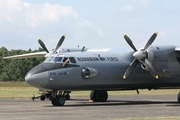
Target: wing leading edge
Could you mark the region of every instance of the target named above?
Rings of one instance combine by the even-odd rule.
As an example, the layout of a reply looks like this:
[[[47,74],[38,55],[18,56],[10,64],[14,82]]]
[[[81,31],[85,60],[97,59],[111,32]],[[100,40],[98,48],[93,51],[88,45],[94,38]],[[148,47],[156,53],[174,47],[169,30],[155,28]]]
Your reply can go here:
[[[44,55],[48,54],[44,51],[42,52],[29,53],[27,54],[17,55],[5,57],[2,58],[4,59],[17,59],[30,58],[44,57],[46,56]]]

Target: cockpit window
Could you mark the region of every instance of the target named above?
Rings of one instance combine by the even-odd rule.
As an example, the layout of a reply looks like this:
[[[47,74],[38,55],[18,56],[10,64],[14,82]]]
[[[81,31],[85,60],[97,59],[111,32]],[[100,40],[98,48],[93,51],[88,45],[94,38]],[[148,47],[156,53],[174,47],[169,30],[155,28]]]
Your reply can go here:
[[[76,63],[76,61],[74,57],[62,57],[58,56],[54,57],[55,56],[48,56],[50,57],[46,58],[45,62],[59,62],[67,64],[72,63]]]
[[[69,63],[69,58],[65,57],[64,56],[63,62]]]
[[[62,58],[63,57],[55,57],[53,61],[56,62],[61,62]]]
[[[72,63],[76,63],[75,58],[73,57],[69,57],[70,62]]]
[[[45,59],[47,60],[44,61],[48,62],[51,62],[54,57],[52,56],[51,56]]]

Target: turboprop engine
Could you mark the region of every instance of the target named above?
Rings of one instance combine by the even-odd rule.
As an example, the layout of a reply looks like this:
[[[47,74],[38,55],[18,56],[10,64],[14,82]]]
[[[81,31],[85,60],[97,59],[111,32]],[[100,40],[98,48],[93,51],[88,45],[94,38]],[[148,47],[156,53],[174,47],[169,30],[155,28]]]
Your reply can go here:
[[[136,49],[136,48],[130,38],[125,34],[124,37],[126,41],[131,47],[134,51],[133,55],[131,55],[135,58],[134,59],[129,66],[125,73],[123,77],[125,79],[129,74],[130,76],[130,74],[139,62],[142,64],[141,67],[146,70],[148,70],[157,80],[158,78],[158,76],[149,58],[147,57],[152,56],[150,52],[148,52],[148,48],[152,46],[151,45],[157,36],[158,33],[157,32],[153,34],[150,38],[146,44],[143,49]]]
[[[153,61],[153,56],[154,56],[153,52],[154,54],[153,49],[149,48],[151,49],[148,49],[146,55],[147,53],[147,58],[150,63],[154,62]],[[148,67],[142,62],[141,63],[141,68],[146,71],[149,71]]]

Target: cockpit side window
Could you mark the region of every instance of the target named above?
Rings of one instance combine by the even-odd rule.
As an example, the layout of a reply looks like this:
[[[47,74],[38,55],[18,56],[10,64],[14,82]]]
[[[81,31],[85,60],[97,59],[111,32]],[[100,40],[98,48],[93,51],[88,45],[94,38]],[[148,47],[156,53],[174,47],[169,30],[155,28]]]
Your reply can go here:
[[[63,62],[69,63],[69,58],[65,57],[64,56]],[[67,62],[67,60],[68,60],[68,61]]]
[[[63,57],[55,57],[53,61],[56,62],[61,62],[62,58]]]
[[[74,57],[69,57],[70,62],[72,63],[76,63],[76,61]]]
[[[54,57],[52,56],[51,56],[45,59],[47,60],[44,61],[48,62],[51,62]]]

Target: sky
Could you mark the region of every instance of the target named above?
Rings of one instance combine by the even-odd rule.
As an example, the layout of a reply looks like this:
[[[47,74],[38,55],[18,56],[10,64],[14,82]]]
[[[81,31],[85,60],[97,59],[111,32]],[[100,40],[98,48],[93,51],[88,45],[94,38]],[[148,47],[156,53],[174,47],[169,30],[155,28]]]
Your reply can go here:
[[[158,32],[158,36],[152,45],[180,45],[180,6],[180,1],[178,0],[117,0],[46,0],[0,0],[0,46],[5,46],[8,50],[15,49],[21,49],[28,50],[30,47],[32,50],[37,49],[40,47],[37,40],[40,37],[44,42],[50,51],[55,48],[57,43],[62,35],[66,34],[66,38],[61,48],[76,48],[77,46],[81,47],[85,46],[87,48],[103,48],[120,47],[127,48],[131,49],[124,39],[122,34],[127,34],[131,39],[137,48],[144,47],[146,43],[154,32]]]

